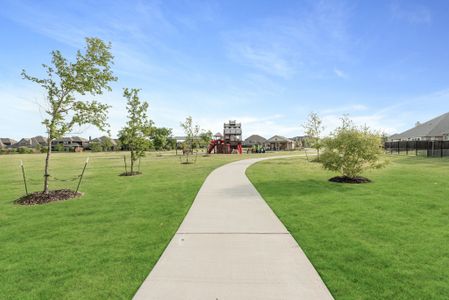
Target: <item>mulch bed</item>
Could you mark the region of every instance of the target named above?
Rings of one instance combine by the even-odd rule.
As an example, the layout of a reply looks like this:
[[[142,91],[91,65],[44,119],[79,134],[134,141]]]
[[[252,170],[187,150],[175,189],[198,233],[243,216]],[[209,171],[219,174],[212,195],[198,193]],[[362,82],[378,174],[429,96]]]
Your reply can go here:
[[[143,173],[135,171],[133,172],[125,172],[120,174],[119,176],[133,176],[140,175]]]
[[[356,184],[367,183],[371,182],[371,180],[367,178],[363,177],[357,177],[353,178],[345,176],[337,176],[332,178],[331,178],[328,180],[332,182],[343,183],[347,183]]]
[[[50,191],[46,194],[42,192],[35,192],[22,197],[14,201],[14,203],[22,205],[34,205],[45,204],[50,202],[67,200],[72,199],[78,197],[82,195],[82,193],[76,193],[75,191],[67,189],[62,189],[60,190],[56,190]]]

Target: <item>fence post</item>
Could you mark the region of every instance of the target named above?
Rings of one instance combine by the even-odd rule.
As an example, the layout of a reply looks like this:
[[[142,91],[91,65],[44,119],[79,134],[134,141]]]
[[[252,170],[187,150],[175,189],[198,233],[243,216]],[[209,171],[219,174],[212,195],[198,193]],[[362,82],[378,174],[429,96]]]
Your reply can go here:
[[[441,144],[440,149],[440,157],[443,157],[443,141],[441,141],[440,144]]]
[[[409,143],[407,140],[406,145],[406,156],[408,156],[408,143]]]

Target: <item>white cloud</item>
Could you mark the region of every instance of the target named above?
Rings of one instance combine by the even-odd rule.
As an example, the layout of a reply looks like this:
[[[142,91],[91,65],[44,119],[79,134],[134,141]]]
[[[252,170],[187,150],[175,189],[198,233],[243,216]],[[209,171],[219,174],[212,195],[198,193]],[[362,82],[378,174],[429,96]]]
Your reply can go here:
[[[348,77],[348,75],[343,71],[339,69],[335,68],[334,71],[335,75],[340,78],[347,79]]]

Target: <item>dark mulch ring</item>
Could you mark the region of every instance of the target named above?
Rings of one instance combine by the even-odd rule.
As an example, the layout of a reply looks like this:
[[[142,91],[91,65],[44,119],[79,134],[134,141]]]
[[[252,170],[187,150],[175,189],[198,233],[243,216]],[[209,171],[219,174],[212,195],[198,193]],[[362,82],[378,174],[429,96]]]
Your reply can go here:
[[[75,191],[67,189],[62,189],[60,190],[56,190],[50,191],[46,194],[42,192],[35,192],[22,197],[14,201],[14,203],[22,205],[32,205],[45,204],[50,202],[66,200],[72,199],[78,197],[82,195],[82,193],[76,193]]]
[[[140,175],[143,173],[136,171],[132,171],[134,172],[125,172],[120,174],[119,176],[133,176]]]
[[[353,178],[345,176],[337,176],[332,178],[331,178],[328,180],[332,182],[343,183],[349,183],[356,184],[367,183],[371,182],[371,180],[367,178],[363,177],[357,177]]]

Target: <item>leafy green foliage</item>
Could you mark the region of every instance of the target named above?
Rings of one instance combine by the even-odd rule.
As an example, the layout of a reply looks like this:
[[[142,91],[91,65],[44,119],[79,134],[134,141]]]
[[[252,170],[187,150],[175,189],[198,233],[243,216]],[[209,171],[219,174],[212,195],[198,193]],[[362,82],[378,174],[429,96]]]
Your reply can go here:
[[[54,146],[54,150],[58,152],[62,152],[66,149],[64,149],[64,145],[61,143],[59,143]]]
[[[140,101],[139,95],[140,89],[131,89],[125,88],[123,94],[127,101],[128,120],[125,127],[119,132],[119,137],[122,143],[131,153],[131,174],[134,174],[134,163],[141,157],[145,156],[145,152],[150,146],[150,142],[148,136],[150,135],[153,123],[147,116],[148,104],[146,101]]]
[[[304,131],[307,137],[306,142],[309,145],[313,148],[317,150],[317,159],[320,160],[320,149],[321,149],[323,145],[320,137],[322,132],[325,129],[322,125],[322,121],[318,115],[317,113],[311,112],[308,117],[308,118],[307,122],[302,125],[305,131]]]
[[[183,145],[183,148],[187,153],[192,151],[194,149],[199,147],[199,137],[200,129],[199,125],[195,125],[193,124],[193,120],[191,116],[188,116],[183,124],[181,121],[180,125],[183,129],[185,133],[186,137],[186,139]]]
[[[360,175],[366,169],[380,168],[384,166],[386,162],[380,160],[382,153],[382,139],[380,134],[370,130],[367,126],[359,128],[354,125],[348,118],[343,117],[341,127],[337,128],[331,137],[324,139],[323,143],[325,148],[321,158],[321,163],[325,169],[338,172],[343,176],[354,178]]]
[[[32,153],[33,151],[33,150],[27,147],[26,147],[20,146],[22,147],[17,148],[17,152],[20,154],[25,154]]]
[[[210,130],[206,131],[204,130],[200,133],[199,137],[200,141],[200,146],[203,147],[207,147],[207,146],[213,138],[213,134]]]
[[[47,108],[45,112],[47,116],[42,123],[45,125],[48,136],[49,145],[54,139],[62,137],[67,133],[71,132],[75,125],[80,126],[87,124],[91,124],[103,131],[107,128],[107,114],[109,106],[96,101],[88,101],[78,100],[77,96],[89,94],[93,96],[103,94],[104,90],[112,91],[109,82],[117,80],[112,73],[111,66],[113,62],[113,57],[110,51],[111,45],[104,43],[100,38],[86,38],[86,45],[84,53],[78,50],[74,62],[70,62],[58,51],[51,51],[52,58],[51,65],[43,64],[47,77],[41,78],[28,75],[24,69],[22,73],[22,77],[40,85],[46,92]],[[48,168],[51,151],[49,146],[47,153],[44,178],[44,192],[48,192]]]
[[[151,138],[153,145],[154,149],[158,151],[163,150],[169,150],[171,149],[170,138],[172,134],[172,129],[163,127],[153,127],[151,131]]]
[[[103,150],[101,144],[98,142],[91,142],[90,144],[90,148],[92,152],[101,152]]]
[[[112,151],[114,146],[113,142],[112,142],[111,138],[107,137],[105,137],[101,140],[100,144],[102,152],[103,151]]]

